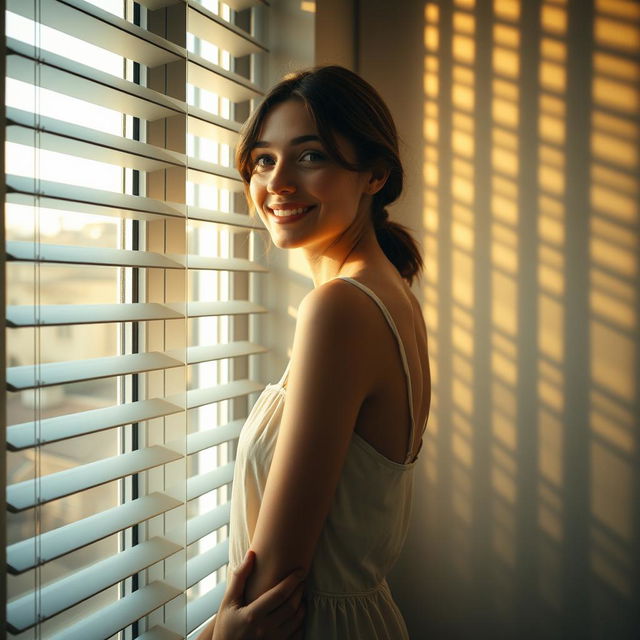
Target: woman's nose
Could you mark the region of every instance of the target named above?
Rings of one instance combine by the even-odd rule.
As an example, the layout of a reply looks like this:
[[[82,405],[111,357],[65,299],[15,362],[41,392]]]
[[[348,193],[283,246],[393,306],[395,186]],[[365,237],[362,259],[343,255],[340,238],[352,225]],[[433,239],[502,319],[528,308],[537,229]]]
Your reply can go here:
[[[269,180],[267,186],[268,191],[275,194],[286,193],[293,193],[296,191],[295,180],[293,173],[285,163],[277,163],[270,173]]]

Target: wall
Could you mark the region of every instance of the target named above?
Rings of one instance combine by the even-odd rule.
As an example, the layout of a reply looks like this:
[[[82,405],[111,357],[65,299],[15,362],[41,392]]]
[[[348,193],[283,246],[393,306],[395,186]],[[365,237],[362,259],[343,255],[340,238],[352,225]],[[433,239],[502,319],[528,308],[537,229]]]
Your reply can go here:
[[[359,3],[357,68],[384,95],[398,123],[408,175],[406,195],[391,214],[415,229],[425,251],[426,274],[416,288],[428,324],[433,378],[433,406],[416,481],[414,516],[405,551],[390,582],[415,640],[487,638],[623,640],[640,637],[640,570],[639,285],[638,270],[639,208],[640,4],[631,1],[489,0],[369,1]]]

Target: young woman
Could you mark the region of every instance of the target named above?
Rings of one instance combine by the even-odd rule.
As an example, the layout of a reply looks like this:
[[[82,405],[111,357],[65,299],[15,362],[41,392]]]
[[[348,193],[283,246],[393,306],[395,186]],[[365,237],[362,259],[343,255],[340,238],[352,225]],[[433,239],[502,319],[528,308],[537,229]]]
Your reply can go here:
[[[312,274],[315,288],[300,303],[291,359],[280,381],[266,387],[249,415],[239,441],[233,489],[230,531],[230,568],[236,568],[213,630],[213,639],[302,637],[306,640],[403,640],[409,635],[385,579],[402,548],[409,522],[414,464],[420,448],[430,406],[430,378],[426,331],[419,304],[409,286],[422,268],[422,259],[407,229],[388,219],[387,205],[399,198],[403,182],[396,130],[388,109],[376,91],[355,73],[331,65],[290,75],[272,89],[245,125],[237,151],[237,166],[248,188],[250,200],[278,248],[303,250]],[[301,575],[304,579],[304,625],[301,614]]]

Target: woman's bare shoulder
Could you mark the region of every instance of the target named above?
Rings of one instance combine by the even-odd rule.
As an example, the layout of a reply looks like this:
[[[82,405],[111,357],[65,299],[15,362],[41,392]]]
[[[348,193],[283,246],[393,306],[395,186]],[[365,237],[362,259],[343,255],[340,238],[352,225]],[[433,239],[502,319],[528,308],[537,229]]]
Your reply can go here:
[[[358,319],[362,319],[362,314],[367,312],[368,307],[362,293],[353,285],[339,278],[335,278],[326,282],[310,291],[303,299],[299,307],[299,314],[303,314],[308,319],[318,321],[347,320],[347,326],[355,325]]]
[[[371,348],[372,343],[379,337],[378,312],[375,304],[356,286],[341,279],[333,279],[315,288],[304,297],[299,307],[296,328],[296,337],[301,346],[313,343],[320,346],[322,350],[333,353],[340,359],[348,359],[364,370],[371,367],[371,360],[376,353]],[[359,371],[359,376],[369,379],[369,375],[363,376],[364,371]]]

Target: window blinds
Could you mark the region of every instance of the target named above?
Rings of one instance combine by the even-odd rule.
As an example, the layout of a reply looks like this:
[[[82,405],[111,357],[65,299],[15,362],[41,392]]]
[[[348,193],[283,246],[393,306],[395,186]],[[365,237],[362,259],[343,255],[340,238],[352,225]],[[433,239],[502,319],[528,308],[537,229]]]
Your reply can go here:
[[[7,413],[8,628],[12,637],[95,638],[181,638],[195,630],[217,610],[223,591],[234,447],[248,407],[248,397],[264,387],[251,379],[257,367],[253,358],[266,349],[253,341],[256,315],[266,310],[258,304],[262,266],[255,258],[255,234],[262,226],[244,212],[242,185],[231,161],[239,127],[259,93],[260,69],[266,50],[259,40],[267,9],[250,0],[222,2],[187,0],[6,0],[6,106]]]

